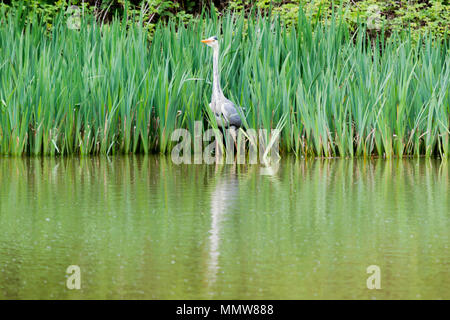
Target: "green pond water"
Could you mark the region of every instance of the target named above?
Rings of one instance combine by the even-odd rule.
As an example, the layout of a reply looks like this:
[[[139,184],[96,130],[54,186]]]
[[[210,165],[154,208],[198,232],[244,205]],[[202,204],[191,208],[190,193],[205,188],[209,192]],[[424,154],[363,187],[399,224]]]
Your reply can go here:
[[[32,158],[0,158],[0,299],[328,299],[450,299],[450,275],[449,226],[450,222],[449,165],[436,160],[306,160],[283,159],[277,172],[273,176],[262,175],[259,165],[174,165],[169,158],[153,156],[140,157]],[[66,268],[71,265],[79,265],[81,273],[81,290],[68,290]],[[370,264],[380,267],[381,289],[368,290],[366,283]]]

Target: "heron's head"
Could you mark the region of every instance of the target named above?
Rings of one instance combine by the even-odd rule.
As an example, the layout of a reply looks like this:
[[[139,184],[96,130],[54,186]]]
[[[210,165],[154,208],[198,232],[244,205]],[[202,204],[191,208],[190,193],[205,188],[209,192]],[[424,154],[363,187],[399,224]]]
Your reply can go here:
[[[200,41],[203,43],[204,43],[209,46],[214,48],[218,46],[218,40],[217,36],[213,36],[211,37]]]

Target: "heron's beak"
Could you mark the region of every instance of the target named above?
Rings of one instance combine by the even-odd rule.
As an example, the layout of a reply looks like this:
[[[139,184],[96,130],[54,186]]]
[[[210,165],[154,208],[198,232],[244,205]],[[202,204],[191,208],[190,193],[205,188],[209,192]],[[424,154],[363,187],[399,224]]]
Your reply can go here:
[[[213,41],[214,40],[207,39],[201,40],[202,43],[209,43]]]

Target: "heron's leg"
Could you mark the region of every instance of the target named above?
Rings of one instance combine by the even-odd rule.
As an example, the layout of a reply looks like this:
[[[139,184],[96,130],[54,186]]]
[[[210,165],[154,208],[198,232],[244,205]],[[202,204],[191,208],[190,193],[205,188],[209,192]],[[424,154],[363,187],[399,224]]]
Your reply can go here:
[[[237,163],[240,164],[245,163],[246,151],[246,142],[244,137],[246,136],[245,131],[241,128],[243,127],[239,127],[236,132],[237,136],[236,143],[236,150]]]
[[[215,152],[216,164],[219,164],[221,161],[221,154],[222,152],[220,143],[218,138],[216,135],[215,142],[216,146],[215,147]]]
[[[224,150],[222,150],[223,145],[222,144],[223,141],[219,141],[217,136],[216,138],[216,147],[215,151],[216,157],[216,164],[218,164],[222,162],[222,159]],[[216,114],[215,116],[217,125],[223,131],[224,125],[223,127],[223,122],[221,116]],[[222,133],[221,139],[222,139],[226,136]]]
[[[232,136],[235,143],[237,143],[237,130],[235,126],[231,126],[232,132]]]
[[[230,129],[230,133],[233,139],[235,150],[238,151],[237,140],[237,136],[236,127],[232,125],[231,127],[230,125],[229,131]],[[237,151],[236,154],[234,155],[237,155]]]

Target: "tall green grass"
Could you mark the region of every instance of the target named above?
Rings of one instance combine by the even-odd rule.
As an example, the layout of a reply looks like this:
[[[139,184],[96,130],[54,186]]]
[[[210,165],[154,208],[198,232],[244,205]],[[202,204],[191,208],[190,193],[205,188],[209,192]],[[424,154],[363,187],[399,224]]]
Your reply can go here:
[[[415,43],[406,35],[382,39],[368,39],[362,24],[359,31],[352,33],[339,23],[338,15],[329,25],[320,25],[313,29],[300,10],[298,25],[289,31],[275,19],[257,16],[248,20],[230,13],[221,17],[205,14],[195,23],[188,26],[178,25],[170,21],[157,27],[151,39],[143,26],[116,20],[106,25],[99,25],[91,18],[84,19],[80,30],[68,30],[63,15],[58,18],[50,30],[35,18],[33,23],[25,23],[18,12],[11,14],[0,13],[0,154],[20,155],[101,154],[169,152],[175,143],[169,138],[175,128],[188,128],[193,134],[195,121],[204,120],[204,129],[210,126],[207,109],[211,94],[212,70],[212,51],[199,42],[203,38],[218,34],[221,45],[221,77],[225,95],[245,109],[247,127],[271,129],[284,120],[279,149],[301,156],[383,156],[389,158],[396,156],[419,155],[448,157],[450,153],[449,137],[450,109],[449,81],[450,71],[449,41],[435,42],[429,37]]]

